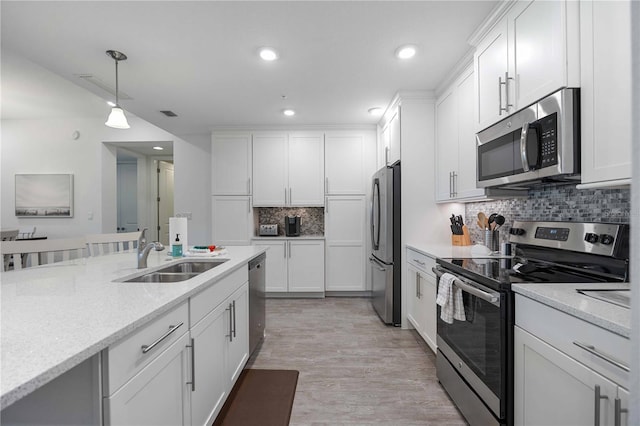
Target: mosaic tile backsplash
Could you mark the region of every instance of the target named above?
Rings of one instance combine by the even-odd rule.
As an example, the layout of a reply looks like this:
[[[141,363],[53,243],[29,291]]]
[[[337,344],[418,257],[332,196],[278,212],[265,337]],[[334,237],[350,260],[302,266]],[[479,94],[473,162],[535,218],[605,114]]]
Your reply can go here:
[[[288,208],[256,208],[258,215],[258,224],[278,224],[278,236],[285,236],[284,221],[286,216],[300,216],[300,232],[301,236],[320,236],[324,235],[324,208],[320,207]]]
[[[476,225],[478,212],[483,212],[488,216],[492,213],[502,214],[506,220],[500,235],[501,242],[506,242],[508,238],[508,232],[514,220],[568,221],[591,222],[630,223],[631,210],[631,195],[629,189],[599,189],[579,190],[573,185],[546,185],[542,187],[529,190],[526,198],[519,198],[473,203],[466,203],[465,208],[465,222],[468,226],[472,243],[479,243],[483,241],[483,231]]]

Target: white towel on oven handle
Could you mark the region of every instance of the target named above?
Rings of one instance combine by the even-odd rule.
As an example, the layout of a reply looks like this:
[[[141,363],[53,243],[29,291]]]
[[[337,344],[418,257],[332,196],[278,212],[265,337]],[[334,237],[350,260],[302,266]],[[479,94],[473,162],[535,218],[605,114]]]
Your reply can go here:
[[[454,319],[462,321],[466,320],[462,295],[462,291],[459,287],[455,286],[455,276],[446,272],[440,278],[436,303],[441,306],[441,319],[447,323],[452,324]]]

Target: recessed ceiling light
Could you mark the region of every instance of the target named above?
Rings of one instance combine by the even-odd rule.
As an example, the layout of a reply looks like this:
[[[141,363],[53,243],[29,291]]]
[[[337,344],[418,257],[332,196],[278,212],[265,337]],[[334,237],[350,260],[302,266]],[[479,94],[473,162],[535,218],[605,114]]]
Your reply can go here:
[[[396,56],[401,59],[408,59],[413,57],[416,53],[416,47],[413,45],[406,45],[399,47],[396,51]]]
[[[291,109],[286,109],[282,111],[285,116],[293,116],[295,115],[295,111]]]
[[[106,103],[111,107],[115,107],[116,105],[117,104],[111,101],[107,101]]]
[[[368,113],[373,116],[381,116],[383,113],[383,109],[380,107],[375,107],[368,109]]]
[[[153,149],[156,150],[160,151],[164,149],[163,147],[158,146],[154,146]]]
[[[266,61],[273,61],[277,59],[278,59],[278,55],[276,51],[272,48],[266,47],[262,48],[261,47],[259,54],[262,59]]]

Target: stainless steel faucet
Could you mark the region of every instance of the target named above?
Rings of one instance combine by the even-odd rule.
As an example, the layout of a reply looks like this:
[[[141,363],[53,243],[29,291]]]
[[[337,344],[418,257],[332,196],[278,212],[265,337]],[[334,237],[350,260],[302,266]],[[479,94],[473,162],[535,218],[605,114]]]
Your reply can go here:
[[[160,251],[164,250],[164,246],[159,242],[153,242],[147,243],[146,236],[146,231],[149,229],[144,227],[138,239],[137,246],[137,269],[147,268],[147,261],[149,253],[151,249],[155,249],[156,251]]]

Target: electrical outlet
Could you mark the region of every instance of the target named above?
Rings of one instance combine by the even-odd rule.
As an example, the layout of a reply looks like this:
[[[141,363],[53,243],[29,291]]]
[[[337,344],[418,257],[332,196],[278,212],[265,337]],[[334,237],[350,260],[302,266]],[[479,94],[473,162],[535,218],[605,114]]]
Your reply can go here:
[[[184,217],[188,219],[186,220],[192,220],[192,212],[180,212],[175,214],[175,217]]]

